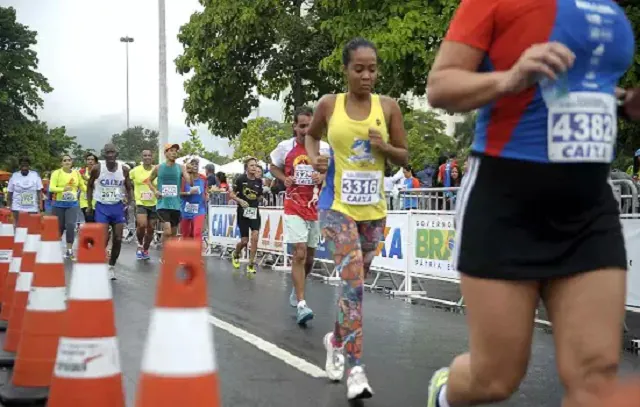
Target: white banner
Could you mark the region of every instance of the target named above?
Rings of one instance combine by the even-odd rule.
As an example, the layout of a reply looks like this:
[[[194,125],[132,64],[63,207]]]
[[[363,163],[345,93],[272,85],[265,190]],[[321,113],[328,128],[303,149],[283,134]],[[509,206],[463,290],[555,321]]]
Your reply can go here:
[[[627,291],[626,305],[640,308],[640,219],[622,219],[623,232],[625,239],[628,262]]]
[[[261,223],[261,227],[259,235],[258,246],[259,250],[262,250],[274,252],[283,252],[284,221],[283,216],[284,212],[283,209],[265,208],[260,208]]]
[[[209,224],[209,244],[225,246],[235,246],[238,242],[240,238],[239,230],[237,227],[237,208],[234,206],[216,206],[210,205],[208,214]]]
[[[410,275],[418,277],[430,276],[459,279],[458,272],[453,269],[452,262],[452,253],[454,246],[455,236],[453,215],[440,215],[413,213],[410,216],[410,234],[413,247],[410,258],[409,267]]]
[[[375,258],[372,263],[372,267],[384,269],[388,271],[394,271],[400,274],[404,274],[406,272],[410,255],[409,234],[409,217],[407,213],[389,213],[387,217],[384,233],[384,240],[379,243]]]

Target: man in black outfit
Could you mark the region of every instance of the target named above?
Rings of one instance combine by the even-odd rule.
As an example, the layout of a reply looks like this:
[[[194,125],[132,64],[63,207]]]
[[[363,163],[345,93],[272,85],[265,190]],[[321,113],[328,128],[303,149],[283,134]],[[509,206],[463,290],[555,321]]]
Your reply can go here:
[[[256,178],[256,173],[258,164],[255,158],[250,157],[245,162],[245,173],[237,178],[234,183],[233,189],[230,193],[230,199],[234,200],[238,204],[237,215],[237,221],[240,232],[241,239],[236,248],[232,254],[232,264],[237,270],[240,266],[240,261],[239,257],[242,250],[248,245],[249,239],[249,231],[251,231],[251,243],[249,264],[247,268],[247,273],[255,273],[255,260],[258,242],[258,238],[261,222],[258,206],[263,193],[263,184],[261,179]]]

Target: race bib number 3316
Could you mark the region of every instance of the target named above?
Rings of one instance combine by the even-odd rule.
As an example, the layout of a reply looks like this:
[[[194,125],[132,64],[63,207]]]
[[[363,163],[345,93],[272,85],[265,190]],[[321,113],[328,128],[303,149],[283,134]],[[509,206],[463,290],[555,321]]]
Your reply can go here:
[[[616,124],[616,103],[613,95],[596,92],[572,92],[566,97],[556,102],[548,108],[548,157],[551,162],[577,163],[578,162],[609,163],[613,160],[617,129]]]
[[[353,205],[370,205],[378,203],[380,199],[380,181],[383,173],[377,171],[344,171],[341,180],[341,201],[346,204]]]

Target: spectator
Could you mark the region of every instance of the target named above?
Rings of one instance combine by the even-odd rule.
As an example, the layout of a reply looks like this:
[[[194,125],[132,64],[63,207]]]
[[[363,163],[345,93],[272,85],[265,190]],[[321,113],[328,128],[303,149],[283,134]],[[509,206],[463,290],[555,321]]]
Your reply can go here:
[[[449,157],[445,158],[445,162],[439,166],[438,173],[437,182],[438,186],[445,187],[450,187],[451,178],[450,175],[451,168],[454,166],[457,166],[457,160],[455,154],[454,154]]]
[[[229,189],[228,186],[226,174],[222,172],[218,172],[215,176],[214,185],[213,183],[212,187],[216,187],[217,185],[217,190],[221,192],[228,192]]]
[[[219,188],[219,184],[216,179],[215,169],[215,165],[213,164],[207,164],[205,167],[206,179],[208,187],[209,188],[213,188],[211,187],[218,186]]]
[[[459,170],[457,166],[452,166],[450,173],[451,183],[450,187],[460,187],[462,177]],[[447,199],[447,210],[455,209],[455,205],[457,197],[457,191],[446,191],[445,196]]]
[[[406,191],[417,188],[420,188],[420,183],[416,177],[414,172],[411,166],[407,166],[403,168],[403,173],[404,177],[403,184],[404,190]],[[415,197],[410,197],[410,194],[405,194],[403,205],[405,210],[414,209],[418,209],[418,198],[414,196]]]
[[[427,164],[424,169],[415,174],[418,179],[422,188],[430,188],[434,186],[434,179],[438,169],[437,167],[431,164]]]

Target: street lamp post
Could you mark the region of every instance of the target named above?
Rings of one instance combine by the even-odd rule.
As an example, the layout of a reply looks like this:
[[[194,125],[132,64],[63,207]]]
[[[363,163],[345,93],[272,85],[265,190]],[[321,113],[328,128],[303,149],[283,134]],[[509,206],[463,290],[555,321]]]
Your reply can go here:
[[[165,159],[163,147],[168,141],[168,106],[167,83],[166,39],[165,14],[165,0],[158,0],[159,54],[159,140],[159,163],[164,163]]]
[[[129,101],[129,43],[135,42],[133,38],[128,36],[120,37],[120,42],[125,43],[126,53],[126,103],[127,125],[127,129],[131,128],[130,127]]]

